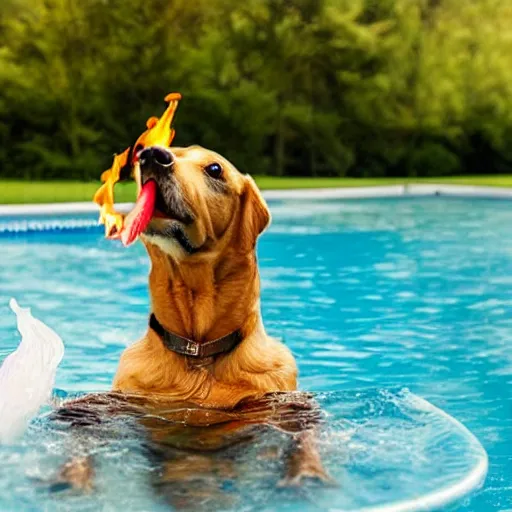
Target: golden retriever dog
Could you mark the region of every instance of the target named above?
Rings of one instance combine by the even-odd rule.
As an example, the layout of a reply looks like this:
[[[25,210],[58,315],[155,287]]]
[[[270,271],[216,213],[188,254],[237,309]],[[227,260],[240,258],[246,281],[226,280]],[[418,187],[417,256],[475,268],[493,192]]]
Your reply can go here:
[[[241,174],[225,159],[213,152],[196,146],[188,148],[148,148],[141,154],[140,181],[155,180],[158,189],[156,204],[158,215],[153,218],[141,237],[151,260],[149,290],[153,314],[166,331],[203,344],[238,331],[241,340],[231,351],[200,359],[176,353],[166,347],[159,335],[150,327],[144,338],[123,352],[113,386],[115,391],[156,395],[179,401],[187,400],[206,407],[231,408],[244,399],[260,397],[269,392],[297,390],[297,368],[294,358],[287,347],[266,334],[260,314],[260,285],[255,250],[256,240],[270,222],[269,210],[253,180]]]
[[[150,208],[151,218],[144,226],[135,219],[133,230],[144,244],[150,259],[149,287],[151,314],[146,335],[122,353],[109,398],[97,395],[76,401],[60,411],[60,418],[78,418],[77,410],[94,404],[110,413],[146,410],[152,413],[143,421],[153,441],[174,448],[200,447],[204,451],[216,450],[247,436],[241,433],[257,425],[273,425],[291,433],[292,444],[285,483],[298,485],[305,476],[328,480],[315,447],[314,431],[318,413],[305,396],[293,392],[297,390],[297,367],[293,355],[285,345],[266,334],[260,311],[260,282],[255,248],[258,237],[270,223],[270,211],[252,178],[242,174],[222,156],[198,146],[179,148],[152,146],[140,151],[135,168],[139,190],[153,189],[148,199],[139,200],[138,216],[145,208]],[[169,482],[185,481],[184,475],[212,470],[210,463],[174,453],[173,457],[165,456],[166,477]],[[88,487],[92,471],[82,458],[79,464],[67,465],[62,475],[79,486]],[[163,432],[155,411],[168,422]],[[184,413],[187,419],[185,427],[181,417]]]

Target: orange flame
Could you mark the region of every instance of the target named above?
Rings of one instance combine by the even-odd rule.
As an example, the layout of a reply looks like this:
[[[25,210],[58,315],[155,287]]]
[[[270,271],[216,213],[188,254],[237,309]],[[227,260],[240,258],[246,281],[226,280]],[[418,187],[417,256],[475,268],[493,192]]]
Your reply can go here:
[[[124,217],[114,209],[114,186],[120,179],[121,170],[127,165],[132,148],[128,148],[120,154],[115,156],[112,167],[102,173],[101,178],[103,184],[96,192],[93,199],[100,207],[100,223],[104,224],[106,237],[111,238],[117,238],[122,230]],[[146,147],[157,145],[169,147],[174,139],[175,131],[171,126],[181,95],[177,93],[169,93],[164,100],[170,104],[160,118],[150,117],[146,123],[147,130],[141,134],[133,147],[138,152]],[[131,167],[138,159],[138,154],[133,154],[130,163]]]
[[[166,96],[165,101],[169,103],[168,107],[164,113],[159,119],[155,117],[150,117],[146,123],[147,129],[137,140],[134,147],[138,150],[151,146],[158,145],[169,147],[174,139],[175,133],[171,126],[181,95],[178,93],[172,93]],[[137,157],[135,154],[134,156],[135,160]]]

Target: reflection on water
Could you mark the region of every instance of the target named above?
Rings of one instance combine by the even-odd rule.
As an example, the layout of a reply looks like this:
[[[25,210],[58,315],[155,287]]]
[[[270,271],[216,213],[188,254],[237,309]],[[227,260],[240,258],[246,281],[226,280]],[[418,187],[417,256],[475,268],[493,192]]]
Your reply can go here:
[[[486,453],[467,430],[406,390],[380,391],[371,389],[354,392],[332,392],[316,394],[315,400],[323,412],[319,424],[315,406],[308,406],[301,395],[285,394],[244,407],[234,413],[201,411],[182,407],[159,412],[153,408],[147,414],[139,404],[101,397],[38,420],[18,446],[2,449],[2,468],[10,475],[0,479],[0,509],[20,511],[19,503],[54,510],[166,510],[169,506],[194,510],[289,510],[312,511],[333,509],[353,510],[424,497],[439,505],[446,502],[446,497],[435,497],[445,492],[450,502],[480,484],[485,474]],[[292,434],[312,422],[318,425],[316,441],[325,466],[336,484],[327,486],[309,480],[299,488],[280,488],[293,449]],[[73,456],[91,454],[89,465],[94,468],[94,492],[87,494],[76,493],[55,484],[56,470]],[[412,504],[406,508],[411,512],[417,509]]]
[[[485,487],[457,510],[485,512],[512,508],[510,443],[512,439],[512,352],[510,342],[512,335],[512,202],[476,199],[415,198],[319,202],[291,201],[272,203],[273,225],[258,245],[262,280],[262,311],[268,331],[292,347],[301,371],[301,388],[321,392],[345,391],[360,388],[407,387],[462,421],[482,442],[490,457],[489,475]],[[0,299],[5,306],[13,295],[58,332],[67,344],[66,356],[57,376],[57,386],[68,391],[108,390],[121,350],[144,332],[148,307],[146,291],[147,262],[143,248],[137,245],[128,249],[102,239],[101,229],[85,228],[64,233],[18,234],[16,238],[2,238],[2,263],[0,267]],[[7,312],[0,316],[1,357],[17,344],[14,321]]]

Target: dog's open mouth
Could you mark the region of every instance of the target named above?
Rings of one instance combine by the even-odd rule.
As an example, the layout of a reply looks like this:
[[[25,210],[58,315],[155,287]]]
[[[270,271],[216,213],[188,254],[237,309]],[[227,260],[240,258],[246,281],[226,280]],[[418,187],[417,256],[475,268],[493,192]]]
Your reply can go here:
[[[122,235],[122,240],[125,246],[127,246],[134,242],[146,229],[152,218],[157,218],[172,219],[173,217],[169,212],[155,179],[149,179],[141,187],[135,206],[125,219]]]
[[[178,213],[179,212],[172,213],[169,208],[156,181],[152,178],[143,183],[134,207],[126,217],[121,235],[122,242],[126,246],[131,244],[143,233],[154,235],[168,236],[176,239],[187,252],[192,253],[197,250],[191,243],[182,228],[182,224],[188,224],[192,222],[192,218],[184,212]],[[165,219],[172,222],[162,230],[153,230],[148,226],[153,218],[158,219]]]

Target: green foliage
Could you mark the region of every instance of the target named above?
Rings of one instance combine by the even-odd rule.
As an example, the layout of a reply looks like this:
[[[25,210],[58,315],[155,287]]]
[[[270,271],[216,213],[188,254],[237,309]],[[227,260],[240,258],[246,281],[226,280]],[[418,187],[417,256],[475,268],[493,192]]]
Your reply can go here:
[[[146,118],[162,112],[165,93],[179,90],[184,97],[177,116],[177,145],[201,144],[227,156],[243,171],[284,176],[430,176],[469,172],[512,172],[512,149],[508,143],[512,130],[512,5],[499,0],[260,0],[210,2],[204,0],[3,0],[0,9],[0,176],[33,179],[94,179],[110,165],[112,154],[131,144],[143,129]]]

